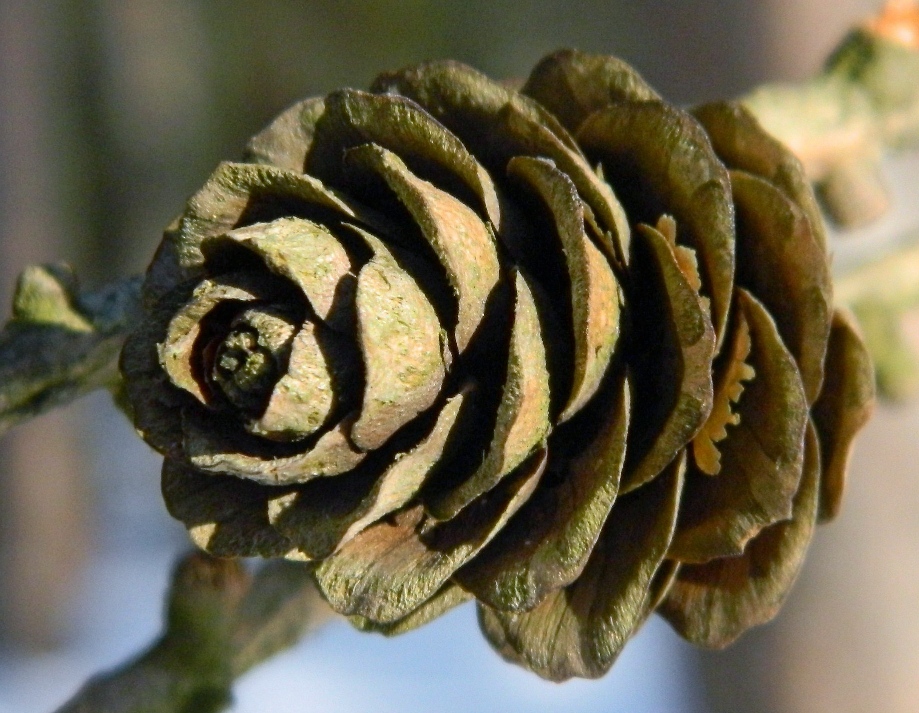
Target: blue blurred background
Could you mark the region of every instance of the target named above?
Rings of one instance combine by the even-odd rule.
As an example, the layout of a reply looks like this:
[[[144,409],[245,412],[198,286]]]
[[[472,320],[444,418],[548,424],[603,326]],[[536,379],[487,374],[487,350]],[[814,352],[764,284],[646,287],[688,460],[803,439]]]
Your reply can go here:
[[[341,86],[365,87],[378,71],[437,57],[459,58],[495,77],[523,78],[540,56],[563,45],[616,54],[631,62],[664,94],[679,104],[736,95],[763,81],[807,77],[853,21],[878,8],[875,0],[735,0],[534,2],[399,0],[46,0],[30,3],[0,0],[0,301],[8,305],[16,274],[28,263],[66,259],[90,285],[143,269],[167,224],[220,160],[239,156],[246,139],[292,101]],[[852,490],[842,522],[820,534],[804,575],[781,617],[723,655],[693,652],[657,618],[630,644],[610,675],[600,681],[552,685],[503,663],[478,636],[473,609],[465,606],[422,630],[394,640],[359,634],[338,622],[239,681],[235,711],[472,711],[790,712],[919,711],[919,640],[913,620],[919,593],[917,485],[910,468],[919,458],[919,409],[881,412],[860,447]],[[61,704],[91,674],[119,663],[142,648],[159,630],[162,597],[174,559],[187,548],[184,528],[167,517],[159,496],[159,459],[141,443],[104,395],[98,394],[16,430],[0,441],[0,713],[41,713]],[[919,189],[903,192],[916,173],[916,160],[893,164],[900,203],[914,206],[895,219],[916,226]]]

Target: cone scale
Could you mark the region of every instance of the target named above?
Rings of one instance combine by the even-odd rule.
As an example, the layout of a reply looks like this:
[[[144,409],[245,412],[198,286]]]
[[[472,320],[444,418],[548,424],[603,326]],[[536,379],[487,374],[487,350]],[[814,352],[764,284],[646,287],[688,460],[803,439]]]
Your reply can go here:
[[[816,524],[838,512],[852,438],[869,415],[873,394],[870,363],[852,319],[834,308],[822,221],[798,161],[739,106],[720,102],[686,112],[663,101],[631,68],[614,58],[562,50],[541,60],[519,92],[456,62],[434,62],[380,75],[368,91],[344,90],[298,103],[251,140],[244,162],[222,164],[167,230],[144,284],[145,319],[124,347],[122,366],[139,431],[163,456],[163,498],[198,546],[218,556],[282,557],[313,562],[317,584],[333,608],[364,629],[391,634],[409,630],[470,599],[477,599],[483,633],[501,655],[553,680],[602,676],[651,612],[660,612],[687,640],[718,647],[774,615],[794,580]]]

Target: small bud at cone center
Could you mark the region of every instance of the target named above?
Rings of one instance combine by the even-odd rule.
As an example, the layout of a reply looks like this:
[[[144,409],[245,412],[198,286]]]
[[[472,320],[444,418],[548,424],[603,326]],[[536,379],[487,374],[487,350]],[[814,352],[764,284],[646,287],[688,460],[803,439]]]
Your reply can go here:
[[[277,365],[273,356],[267,349],[258,345],[258,334],[253,329],[238,329],[231,332],[218,348],[212,375],[213,380],[219,385],[227,399],[237,407],[248,410],[258,408],[269,395],[277,374]]]
[[[252,308],[244,311],[234,319],[227,334],[216,347],[212,364],[209,370],[210,379],[220,390],[231,404],[248,412],[258,412],[264,409],[275,385],[289,356],[291,340],[296,328],[283,314],[270,308]]]

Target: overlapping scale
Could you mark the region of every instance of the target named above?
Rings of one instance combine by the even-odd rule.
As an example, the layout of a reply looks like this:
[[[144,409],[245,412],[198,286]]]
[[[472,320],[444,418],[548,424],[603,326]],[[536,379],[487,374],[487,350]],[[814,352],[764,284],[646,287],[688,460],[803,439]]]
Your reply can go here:
[[[731,176],[733,194],[737,212],[737,284],[747,289],[759,299],[774,318],[783,341],[795,357],[809,404],[814,402],[822,387],[824,363],[830,328],[831,298],[831,281],[825,252],[816,241],[805,213],[779,190],[765,180],[741,171],[732,171]]]
[[[790,518],[771,525],[760,531],[739,556],[719,558],[703,564],[690,564],[682,566],[661,607],[661,614],[669,620],[680,634],[694,643],[713,648],[720,648],[730,643],[752,626],[763,624],[774,617],[791,587],[803,562],[816,522],[821,465],[816,434],[811,423],[807,431],[804,448],[803,471],[800,486],[795,494]]]
[[[509,353],[504,383],[495,426],[491,440],[480,466],[457,486],[430,498],[426,502],[427,510],[436,518],[446,520],[453,518],[464,508],[489,491],[523,462],[546,437],[550,429],[549,408],[549,375],[547,370],[544,342],[537,309],[531,289],[522,273],[517,272],[514,281],[515,302]]]
[[[634,328],[631,361],[636,384],[633,417],[622,489],[627,492],[648,482],[664,469],[701,428],[710,413],[713,398],[712,367],[715,345],[715,335],[705,302],[681,268],[673,245],[662,232],[640,223],[633,245],[630,303]],[[660,378],[661,373],[668,374],[667,380]]]
[[[806,215],[812,232],[819,245],[825,249],[827,245],[826,228],[813,191],[799,159],[786,147],[765,131],[752,114],[737,102],[714,102],[694,108],[692,112],[696,119],[702,124],[717,155],[727,168],[741,170],[763,178],[787,195]]]
[[[632,67],[618,58],[566,49],[548,55],[537,63],[521,91],[535,100],[554,114],[574,134],[588,116],[614,102],[626,100],[637,101],[660,100],[659,96],[640,76]]]
[[[645,605],[654,577],[666,554],[677,516],[685,459],[679,458],[670,465],[666,473],[649,485],[647,491],[625,496],[613,511],[582,575],[573,583],[550,594],[534,609],[524,612],[504,612],[479,605],[480,621],[486,637],[506,658],[523,664],[549,680],[565,680],[574,676],[596,679],[606,673],[627,641],[650,613]]]
[[[340,344],[341,339],[327,331],[324,336],[322,327],[306,322],[293,337],[284,367],[273,385],[263,411],[245,426],[249,432],[275,440],[290,441],[308,437],[327,424],[342,397],[335,371],[345,359],[341,355],[349,346]]]
[[[628,259],[630,228],[625,212],[609,185],[592,169],[580,151],[569,147],[543,123],[526,111],[521,98],[502,107],[500,114],[501,122],[496,128],[496,133],[510,146],[514,158],[530,156],[544,157],[556,163],[572,182],[607,230],[598,235],[608,255],[623,264]]]
[[[649,614],[659,609],[683,636],[704,646],[720,646],[772,616],[794,581],[816,521],[838,513],[852,438],[868,416],[873,395],[870,362],[851,318],[833,309],[823,223],[799,163],[739,106],[721,102],[685,112],[668,105],[629,67],[617,59],[565,50],[542,59],[519,92],[456,62],[433,62],[382,74],[367,92],[348,89],[292,106],[249,142],[246,163],[222,163],[167,231],[144,283],[146,317],[125,347],[122,363],[138,429],[164,455],[163,496],[197,545],[220,556],[260,556],[312,561],[320,592],[359,628],[391,635],[409,630],[474,597],[484,634],[501,655],[553,680],[603,675]]]
[[[350,433],[354,420],[353,415],[303,443],[296,443],[280,451],[278,444],[243,433],[224,417],[215,414],[186,411],[182,420],[183,441],[182,447],[185,460],[200,471],[217,475],[223,474],[252,480],[270,486],[304,483],[316,478],[348,472],[364,460],[367,453],[355,447],[350,438]]]
[[[414,170],[430,180],[444,179],[451,188],[449,178],[458,179],[473,194],[483,215],[497,228],[501,226],[500,207],[492,178],[459,139],[420,106],[402,96],[373,94],[352,90],[343,90],[329,95],[325,101],[325,110],[317,121],[314,139],[307,158],[309,170],[336,183],[347,183],[342,156],[347,149],[369,143],[377,145],[396,154]]]
[[[686,562],[705,562],[715,558],[741,555],[748,541],[765,527],[791,516],[792,501],[800,483],[804,453],[804,433],[808,417],[808,408],[800,376],[793,358],[782,342],[774,322],[762,305],[744,290],[738,290],[734,313],[734,320],[743,320],[749,330],[752,346],[749,362],[757,374],[748,384],[738,404],[739,422],[720,446],[722,456],[721,469],[716,477],[689,471],[679,526],[671,548],[671,556]]]
[[[463,141],[470,150],[488,165],[500,158],[507,160],[513,153],[516,145],[507,143],[507,135],[493,131],[504,122],[501,112],[512,102],[533,121],[546,127],[564,144],[575,151],[579,151],[578,144],[555,116],[538,103],[464,64],[451,61],[432,61],[417,66],[380,74],[371,85],[371,91],[408,97],[422,106]]]
[[[570,284],[574,353],[574,371],[572,391],[558,422],[564,422],[580,410],[596,392],[606,372],[619,336],[619,294],[618,283],[607,260],[589,239],[585,229],[584,206],[573,182],[549,160],[518,156],[508,164],[509,175],[519,177],[538,193],[551,212],[566,261]]]
[[[202,322],[220,303],[229,302],[243,304],[257,301],[260,291],[264,296],[263,286],[244,274],[232,274],[213,280],[203,280],[194,290],[189,301],[179,308],[169,323],[165,337],[157,350],[160,363],[174,385],[193,395],[202,403],[206,403],[211,399],[194,352],[202,336]]]
[[[263,216],[272,219],[291,215],[322,213],[345,217],[373,225],[376,219],[372,213],[311,176],[269,166],[225,162],[220,165],[201,189],[190,198],[180,219],[168,229],[147,274],[144,285],[144,296],[152,302],[161,299],[179,283],[204,277],[205,257],[202,244],[206,239],[224,235],[242,222],[255,223]]]
[[[429,243],[444,269],[457,302],[455,325],[453,329],[457,350],[461,353],[465,350],[485,316],[486,304],[497,284],[500,276],[500,264],[494,238],[486,225],[470,208],[447,192],[415,176],[407,167],[400,157],[388,150],[373,144],[365,144],[350,151],[347,158],[366,166],[381,176],[405,206]]]
[[[269,516],[272,524],[312,558],[327,557],[368,526],[406,505],[418,495],[425,482],[447,453],[449,439],[463,424],[463,405],[467,404],[465,419],[469,419],[470,390],[466,389],[448,400],[438,415],[433,427],[410,451],[400,453],[384,468],[377,466],[356,470],[339,478],[318,480],[301,489],[280,496],[269,503]]]
[[[621,101],[595,111],[579,127],[576,137],[588,156],[603,163],[605,179],[612,184],[633,222],[655,224],[659,216],[665,213],[674,216],[677,224],[679,241],[693,248],[697,253],[703,278],[704,292],[711,301],[712,322],[719,345],[723,339],[731,297],[734,274],[734,218],[728,173],[715,154],[702,127],[687,113],[658,101]]]
[[[281,277],[288,279],[301,290],[314,314],[320,319],[334,326],[343,327],[344,316],[338,303],[342,301],[342,292],[352,289],[351,280],[353,265],[347,251],[338,238],[325,226],[300,218],[281,218],[267,223],[259,223],[227,232],[220,236],[222,241],[236,243],[250,250],[263,260],[268,270]]]
[[[452,609],[472,599],[472,595],[450,580],[432,596],[408,615],[391,622],[381,623],[359,615],[353,615],[348,618],[354,626],[360,630],[380,633],[390,637],[407,632],[422,626]]]
[[[163,464],[162,491],[167,508],[172,515],[185,523],[195,544],[217,556],[249,556],[278,557],[288,555],[293,549],[291,543],[270,525],[263,503],[264,493],[257,483],[248,480],[225,477],[215,477],[168,458]]]
[[[263,130],[251,138],[246,146],[245,159],[247,163],[262,164],[298,173],[303,172],[307,154],[312,145],[316,123],[325,111],[325,99],[321,97],[313,97],[297,103],[283,112]]]
[[[622,258],[627,251],[629,235],[628,221],[611,188],[594,173],[586,162],[577,143],[555,117],[534,101],[503,86],[466,66],[453,62],[432,62],[418,67],[381,75],[373,85],[374,90],[395,92],[410,97],[424,106],[440,121],[465,142],[484,164],[499,176],[510,159],[522,155],[544,156],[553,160],[568,174],[591,207],[605,222],[605,228],[613,234],[608,246]]]
[[[581,574],[617,497],[624,456],[630,406],[628,384],[620,373],[611,378],[609,408],[599,415],[599,426],[586,447],[569,461],[557,465],[549,475],[552,482],[544,482],[513,520],[477,558],[457,573],[456,581],[485,605],[503,611],[529,611],[550,594],[574,582]]]
[[[441,389],[446,370],[442,348],[443,338],[435,310],[416,282],[398,263],[382,241],[365,231],[356,229],[372,250],[373,258],[363,266],[359,274],[356,293],[357,331],[365,372],[365,389],[359,417],[351,429],[350,438],[359,449],[372,450],[381,446],[402,426],[433,404]]]
[[[874,404],[874,374],[869,355],[861,338],[853,317],[843,310],[836,310],[833,315],[826,364],[826,374],[823,388],[812,414],[820,442],[823,475],[821,479],[819,516],[821,521],[833,519],[840,511],[849,459],[855,435],[870,417]]]
[[[530,496],[545,468],[547,452],[538,451],[518,467],[510,477],[505,478],[487,497],[479,498],[458,516],[444,523],[429,519],[421,505],[404,508],[392,517],[367,528],[317,567],[316,579],[321,591],[336,611],[349,615],[359,615],[380,623],[394,622],[405,617],[437,593],[455,571],[484,547],[501,529]]]

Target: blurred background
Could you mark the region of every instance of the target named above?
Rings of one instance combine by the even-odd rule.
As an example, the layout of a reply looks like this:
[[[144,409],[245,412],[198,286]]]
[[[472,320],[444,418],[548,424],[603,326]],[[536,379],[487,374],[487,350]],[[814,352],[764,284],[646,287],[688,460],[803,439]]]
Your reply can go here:
[[[293,101],[341,86],[365,87],[377,72],[429,58],[453,57],[496,77],[524,77],[539,57],[561,45],[620,55],[665,95],[679,104],[737,95],[764,81],[798,79],[812,74],[848,27],[880,6],[879,0],[733,0],[537,2],[398,0],[44,0],[28,3],[0,0],[0,305],[8,305],[16,275],[28,263],[66,259],[90,286],[143,269],[167,224],[220,160],[239,156],[247,138]],[[555,686],[506,665],[480,639],[471,607],[465,607],[422,630],[393,641],[356,633],[338,622],[239,681],[236,711],[473,710],[804,713],[862,711],[915,713],[919,708],[919,482],[911,468],[919,459],[919,405],[882,408],[859,443],[842,519],[819,533],[803,574],[778,620],[748,635],[727,653],[695,652],[654,619],[604,680]],[[187,547],[184,528],[168,518],[159,496],[159,458],[147,449],[102,394],[9,432],[0,443],[0,713],[41,713],[60,705],[90,674],[112,667],[144,646],[159,631],[161,600],[174,558]],[[897,212],[847,240],[868,240],[879,231],[919,226],[919,159],[907,156],[889,163]]]

